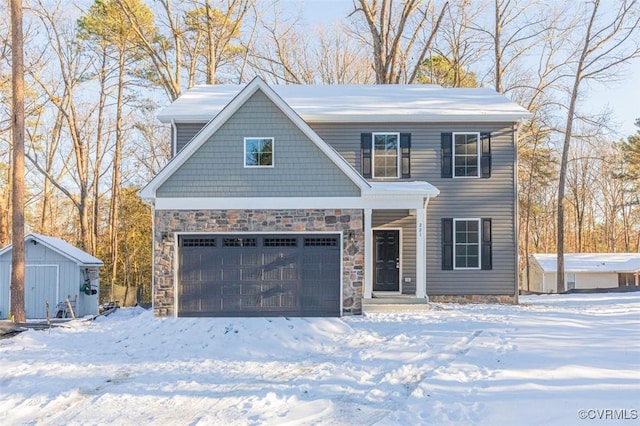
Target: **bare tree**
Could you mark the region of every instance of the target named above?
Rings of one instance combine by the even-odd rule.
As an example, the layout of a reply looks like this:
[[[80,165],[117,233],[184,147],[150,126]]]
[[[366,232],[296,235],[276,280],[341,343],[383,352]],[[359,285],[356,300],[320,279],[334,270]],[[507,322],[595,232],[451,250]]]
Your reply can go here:
[[[143,110],[136,121],[135,128],[135,132],[132,132],[130,158],[135,158],[134,165],[136,173],[136,178],[141,182],[147,182],[161,170],[171,157],[171,145],[163,142],[170,139],[170,133],[168,128],[157,123],[154,116],[154,111],[150,110]]]
[[[356,45],[353,40],[345,36],[346,28],[340,23],[326,29],[321,27],[317,28],[316,37],[317,42],[312,49],[314,54],[319,80],[324,84],[369,84],[375,79],[369,67],[369,61],[364,47]]]
[[[280,3],[275,3],[272,9],[260,11],[256,28],[256,38],[247,60],[254,73],[269,81],[280,84],[361,84],[373,81],[367,49],[344,34],[347,30],[340,22],[326,27],[320,25],[315,27],[305,26],[302,17],[282,10]]]
[[[207,84],[215,84],[217,80],[216,73],[221,66],[232,61],[234,57],[242,52],[240,45],[232,43],[238,40],[243,22],[252,5],[252,0],[227,0],[225,5],[212,5],[211,0],[204,0],[204,5],[190,12],[192,17],[190,28],[195,32],[195,36],[203,41],[204,47],[200,52],[195,52],[202,56],[205,67],[204,73]]]
[[[424,0],[406,0],[397,8],[392,1],[382,0],[382,4],[376,0],[354,0],[354,9],[350,16],[362,16],[366,23],[369,38],[359,34],[362,39],[367,41],[372,48],[373,60],[373,66],[377,84],[413,83],[430,48],[448,7],[448,2],[444,3],[435,19],[432,15],[433,4],[429,1],[425,4]]]
[[[4,64],[10,65],[11,47],[10,14],[7,9],[9,5],[7,1],[5,9],[5,4],[0,4],[0,101],[0,246],[6,246],[10,241],[10,234],[11,199],[10,192],[12,168],[11,151],[11,103],[9,99],[11,80],[11,73],[10,66],[5,69]]]
[[[480,19],[485,10],[483,3],[475,3],[464,0],[452,0],[446,12],[447,18],[441,26],[439,31],[434,40],[430,55],[421,65],[420,80],[424,79],[423,73],[431,76],[428,81],[448,87],[478,87],[476,73],[470,69],[475,65],[485,56],[486,49],[480,37],[473,27],[473,23]]]
[[[199,1],[186,1],[158,0],[159,8],[155,10],[158,27],[153,31],[135,12],[131,6],[133,2],[118,0],[126,17],[126,23],[136,34],[140,44],[145,52],[145,64],[137,70],[139,77],[164,90],[168,98],[172,101],[179,97],[184,86],[189,88],[198,83],[199,77],[203,82],[214,83],[219,79],[215,76],[221,67],[231,62],[237,56],[242,56],[247,43],[233,43],[241,37],[241,27],[245,17],[251,9],[254,0],[220,0],[214,3],[209,0]]]
[[[259,20],[260,42],[254,44],[248,61],[255,73],[267,80],[275,83],[298,84],[312,84],[316,81],[315,63],[311,50],[306,47],[312,43],[313,33],[302,30],[299,16],[286,16],[280,9],[280,4],[275,2],[272,16],[262,16]]]
[[[563,44],[567,37],[568,29],[559,27],[558,21],[565,14],[560,10],[547,10],[542,18],[542,11],[530,5],[523,6],[518,2],[496,2],[494,6],[495,20],[493,29],[486,30],[479,26],[473,27],[481,35],[487,36],[494,55],[489,77],[494,80],[495,88],[527,108],[533,115],[529,120],[518,124],[517,131],[519,206],[519,248],[527,282],[530,282],[530,249],[546,251],[553,248],[549,243],[550,232],[555,232],[555,227],[550,227],[549,220],[555,213],[555,202],[551,203],[548,197],[541,197],[551,185],[557,174],[557,164],[553,140],[555,126],[556,102],[555,93],[559,88],[564,75]],[[535,63],[531,58],[536,57]]]
[[[494,53],[494,69],[495,73],[494,80],[496,91],[500,93],[504,92],[504,76],[519,57],[527,53],[537,42],[548,27],[536,28],[536,24],[542,21],[541,17],[532,18],[526,17],[527,11],[534,6],[534,2],[523,6],[519,1],[505,0],[494,0],[495,27],[491,35]],[[524,26],[521,18],[524,18]]]
[[[24,178],[25,172],[24,157],[24,129],[25,125],[24,108],[24,72],[23,31],[23,17],[22,0],[11,0],[11,23],[12,77],[12,125],[13,157],[12,190],[12,257],[11,280],[11,311],[14,323],[26,322],[24,299],[25,261],[24,224],[24,195],[25,183]]]
[[[567,185],[568,193],[566,199],[571,206],[573,211],[575,241],[574,245],[576,253],[585,251],[585,225],[588,212],[593,204],[595,198],[593,189],[595,188],[597,176],[595,174],[598,168],[599,158],[589,140],[586,140],[581,143],[576,145],[571,149],[569,163],[567,167]]]
[[[60,17],[60,4],[50,11],[40,2],[32,10],[35,15],[44,25],[49,42],[49,51],[53,52],[53,62],[49,66],[61,74],[58,78],[44,79],[34,71],[31,76],[50,104],[61,116],[63,123],[61,137],[68,141],[68,147],[73,154],[73,164],[66,168],[67,172],[64,179],[58,179],[46,170],[40,158],[33,156],[27,156],[30,162],[62,193],[71,201],[78,213],[79,233],[78,244],[83,248],[89,250],[91,246],[90,207],[91,176],[89,172],[91,147],[90,143],[95,131],[91,118],[95,108],[83,103],[78,99],[85,93],[80,87],[86,80],[90,66],[85,60],[86,56],[75,39],[75,28],[68,26]]]
[[[635,133],[616,144],[616,150],[619,151],[623,160],[623,167],[616,172],[615,178],[624,183],[625,199],[622,208],[622,214],[624,222],[625,236],[625,251],[631,251],[633,246],[631,232],[639,229],[632,219],[633,218],[637,221],[640,215],[634,214],[640,208],[640,118],[635,120],[635,125],[638,129]],[[635,251],[640,250],[640,231],[637,231],[637,237],[635,243]]]
[[[563,292],[565,288],[564,277],[564,207],[568,160],[578,99],[581,92],[582,83],[589,80],[598,80],[605,81],[609,78],[622,66],[633,58],[640,56],[640,49],[636,36],[639,30],[640,16],[638,9],[638,0],[620,0],[612,10],[602,11],[600,0],[595,0],[585,5],[587,21],[583,36],[575,52],[577,58],[572,70],[573,82],[569,91],[569,98],[559,175],[557,225],[557,292]]]

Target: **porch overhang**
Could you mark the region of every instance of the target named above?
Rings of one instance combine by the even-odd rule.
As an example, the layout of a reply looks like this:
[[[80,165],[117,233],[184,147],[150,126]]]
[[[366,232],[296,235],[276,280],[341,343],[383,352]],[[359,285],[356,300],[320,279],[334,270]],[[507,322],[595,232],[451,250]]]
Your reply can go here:
[[[373,295],[373,278],[374,272],[372,215],[374,210],[409,209],[415,212],[416,270],[416,289],[415,298],[429,301],[426,292],[426,228],[427,206],[430,199],[439,195],[439,189],[425,181],[414,181],[412,182],[370,182],[371,187],[362,197],[368,201],[368,207],[364,209],[365,263],[364,261],[365,275],[363,296],[364,300],[371,299]]]
[[[425,181],[396,182],[386,181],[375,182],[370,182],[371,188],[367,189],[364,195],[372,197],[399,196],[411,196],[434,197],[439,195],[439,190],[431,184]]]

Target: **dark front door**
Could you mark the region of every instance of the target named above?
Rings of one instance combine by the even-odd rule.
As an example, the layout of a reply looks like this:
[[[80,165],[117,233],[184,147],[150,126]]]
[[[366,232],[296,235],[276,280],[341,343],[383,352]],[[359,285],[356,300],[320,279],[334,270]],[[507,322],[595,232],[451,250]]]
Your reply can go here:
[[[375,267],[375,274],[374,278],[373,291],[388,292],[397,292],[400,290],[399,285],[399,274],[400,234],[398,230],[374,230],[373,233],[375,245],[374,249]]]

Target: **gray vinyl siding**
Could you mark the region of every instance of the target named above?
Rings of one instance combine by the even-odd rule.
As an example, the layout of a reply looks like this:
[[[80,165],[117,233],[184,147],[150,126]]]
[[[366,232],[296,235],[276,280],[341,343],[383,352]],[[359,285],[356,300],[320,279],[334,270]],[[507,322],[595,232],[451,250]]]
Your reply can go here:
[[[410,216],[408,210],[375,210],[372,214],[372,228],[402,228],[401,235],[402,246],[401,248],[402,276],[400,277],[402,294],[415,294],[416,288],[416,239],[415,235],[416,223],[416,216]],[[410,278],[412,282],[406,283],[404,278]]]
[[[305,197],[360,196],[360,189],[292,122],[259,90],[239,108],[237,112],[164,182],[157,191],[158,197]],[[244,141],[244,137],[274,137],[274,167],[244,168]]]
[[[176,153],[180,151],[206,124],[207,123],[176,123]]]
[[[427,210],[427,246],[426,253],[427,295],[500,294],[514,294],[517,287],[517,259],[514,194],[515,154],[514,134],[511,123],[471,123],[465,124],[433,123],[379,124],[355,123],[337,124],[315,123],[310,126],[358,170],[360,170],[360,134],[371,132],[404,132],[412,134],[411,165],[411,180],[425,180],[440,189],[440,195],[430,200]],[[441,218],[492,218],[493,270],[443,271],[441,265]],[[491,178],[441,178],[440,162],[441,132],[491,132],[491,149],[492,159]]]

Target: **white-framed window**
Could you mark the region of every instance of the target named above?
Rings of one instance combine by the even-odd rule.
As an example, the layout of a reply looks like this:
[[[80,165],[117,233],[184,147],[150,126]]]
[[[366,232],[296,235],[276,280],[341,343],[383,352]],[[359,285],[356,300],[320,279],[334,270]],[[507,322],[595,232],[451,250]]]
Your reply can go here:
[[[481,219],[474,218],[472,219],[453,219],[453,245],[454,249],[453,264],[453,269],[481,269],[480,255],[481,235]]]
[[[246,137],[244,140],[244,167],[274,167],[274,137]]]
[[[373,173],[372,178],[398,178],[400,170],[400,133],[373,133]]]
[[[480,170],[481,172],[480,161],[481,156],[480,149],[480,132],[461,132],[459,133],[453,133],[452,143],[453,161],[453,178],[468,177],[480,177]]]
[[[568,272],[565,275],[566,290],[571,290],[575,289],[576,279],[576,275],[577,274]]]

